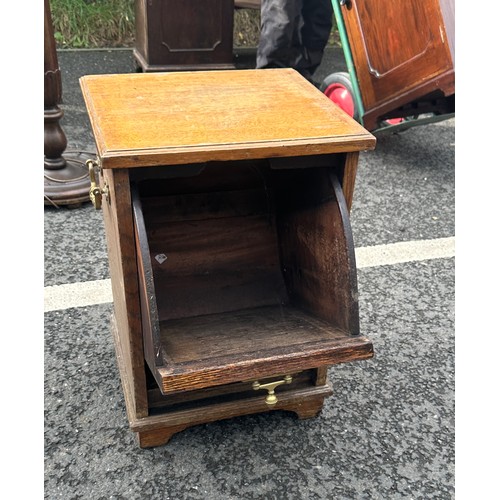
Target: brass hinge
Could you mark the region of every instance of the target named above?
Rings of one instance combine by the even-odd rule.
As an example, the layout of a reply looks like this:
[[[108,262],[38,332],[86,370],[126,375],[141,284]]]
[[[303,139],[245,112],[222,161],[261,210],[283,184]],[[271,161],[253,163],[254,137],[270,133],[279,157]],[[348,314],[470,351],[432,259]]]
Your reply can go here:
[[[107,200],[109,197],[109,189],[106,183],[102,189],[97,182],[97,172],[99,169],[99,164],[95,160],[89,159],[86,163],[89,170],[90,184],[89,196],[92,203],[97,210],[101,209],[102,205],[102,201],[103,195]]]

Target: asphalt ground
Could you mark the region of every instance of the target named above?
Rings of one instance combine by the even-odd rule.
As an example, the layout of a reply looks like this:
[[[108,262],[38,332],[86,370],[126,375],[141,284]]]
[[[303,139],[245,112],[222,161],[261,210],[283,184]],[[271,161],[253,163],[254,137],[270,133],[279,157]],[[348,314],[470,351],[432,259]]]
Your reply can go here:
[[[151,449],[139,449],[133,433],[129,430],[109,324],[112,307],[102,214],[87,203],[77,208],[44,207],[44,497],[50,499],[157,499],[218,500],[275,499],[279,500],[348,499],[455,499],[455,118],[378,138],[375,151],[361,153],[351,218],[357,260],[361,331],[374,342],[374,359],[331,367],[328,375],[335,389],[318,418],[301,421],[292,414],[277,412],[235,418],[190,428],[175,435],[167,445]],[[62,126],[68,140],[68,151],[96,151],[77,79],[86,74],[134,72],[135,66],[130,49],[106,51],[60,51],[58,55],[63,81]],[[329,50],[317,74],[318,80],[345,67],[341,51]],[[252,55],[247,54],[238,63],[251,65]]]

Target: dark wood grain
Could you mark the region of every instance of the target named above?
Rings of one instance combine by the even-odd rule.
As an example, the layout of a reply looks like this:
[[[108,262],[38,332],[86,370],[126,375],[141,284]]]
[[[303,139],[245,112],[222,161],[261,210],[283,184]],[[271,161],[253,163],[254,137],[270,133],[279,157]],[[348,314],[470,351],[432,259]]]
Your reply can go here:
[[[150,408],[154,409],[153,413],[160,411],[166,411],[186,409],[232,401],[243,398],[255,398],[257,394],[252,387],[253,380],[248,381],[238,382],[223,385],[187,391],[165,395],[163,395],[157,386],[151,388],[148,392],[148,399]],[[293,378],[292,383],[281,386],[277,391],[281,396],[288,391],[293,391],[310,387],[313,385],[327,385],[326,379],[321,383],[317,382],[315,374],[317,370],[313,369],[290,374]],[[260,378],[259,381],[263,383],[270,381],[282,379],[287,374],[277,373],[270,378]],[[260,394],[265,397],[265,391]]]
[[[356,72],[362,91],[364,107],[368,109],[395,94],[406,93],[413,87],[421,85],[426,80],[453,68],[449,48],[441,15],[439,0],[396,0],[392,2],[381,0],[374,0],[370,2],[361,2],[352,0],[352,9],[342,9],[349,34],[350,45],[356,65]]]
[[[328,324],[304,315],[299,311],[291,308],[268,307],[251,310],[190,318],[162,323],[162,337],[166,361],[165,366],[157,370],[164,381],[161,388],[164,394],[183,390],[206,387],[248,379],[270,376],[277,372],[283,373],[373,357],[373,348],[371,342],[362,336],[352,337]]]
[[[295,305],[353,335],[359,334],[357,287],[353,244],[348,216],[348,210],[336,176],[330,169],[316,169],[312,172],[304,171],[294,171],[285,177],[280,173],[278,185],[279,189],[277,196],[277,221],[279,234],[281,259],[290,302]]]
[[[103,212],[106,234],[112,291],[117,334],[120,339],[121,351],[123,358],[123,369],[126,374],[124,379],[129,386],[126,390],[130,395],[131,406],[129,412],[136,418],[148,415],[147,396],[145,382],[144,359],[138,283],[138,272],[136,258],[133,217],[132,213],[130,187],[127,170],[105,171],[101,180],[101,188],[106,181],[110,191],[109,199],[103,202]]]
[[[415,102],[438,89],[444,98],[455,93],[454,61],[454,8],[448,0],[397,0],[389,2],[382,0],[374,0],[367,2],[353,0],[342,7],[342,13],[349,40],[349,47],[355,64],[356,74],[366,115],[362,118],[364,125],[370,130],[377,128],[378,122],[385,114],[410,102]],[[443,17],[442,3],[446,11]]]
[[[136,45],[133,54],[143,71],[160,71],[233,68],[233,17],[234,7],[233,0],[170,0],[136,0]]]
[[[258,374],[272,375],[271,365],[286,369],[314,368],[370,356],[371,345],[364,339],[354,343],[348,338],[359,334],[358,303],[354,252],[347,207],[335,168],[269,168],[259,162],[259,168],[245,166],[225,165],[239,174],[232,183],[227,180],[216,191],[213,179],[220,177],[222,165],[206,166],[199,175],[169,179],[164,185],[168,194],[162,197],[150,187],[143,189],[141,180],[133,191],[137,246],[139,258],[143,331],[147,364],[164,394],[239,381]],[[357,157],[353,156],[343,169],[345,182],[351,191]],[[304,316],[301,311],[308,311],[310,317]]]
[[[313,418],[319,414],[323,406],[325,398],[332,395],[332,387],[328,384],[323,386],[311,387],[283,392],[278,398],[278,402],[273,408],[266,404],[265,399],[262,395],[200,407],[181,410],[175,410],[148,417],[144,419],[139,419],[131,423],[131,429],[137,433],[140,446],[144,448],[165,445],[175,433],[181,431],[190,426],[231,418],[237,416],[274,411],[288,411],[296,413],[300,419]]]
[[[348,212],[350,212],[354,196],[354,192],[359,156],[359,152],[352,153],[346,153],[341,174],[336,176],[341,183],[343,194]]]
[[[67,145],[67,139],[59,121],[63,118],[64,112],[59,106],[62,100],[62,82],[60,70],[58,63],[56,47],[54,36],[50,6],[49,0],[45,0],[44,3],[44,168],[50,170],[61,169],[66,166],[66,160],[62,157]]]

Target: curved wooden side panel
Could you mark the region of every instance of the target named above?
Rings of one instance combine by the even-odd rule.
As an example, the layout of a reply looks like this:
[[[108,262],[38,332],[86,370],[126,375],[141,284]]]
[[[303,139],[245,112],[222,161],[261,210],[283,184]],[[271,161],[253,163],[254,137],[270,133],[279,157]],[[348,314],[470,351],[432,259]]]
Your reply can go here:
[[[343,269],[345,275],[344,279],[345,287],[342,292],[344,295],[344,300],[346,309],[347,331],[352,335],[360,335],[359,318],[359,298],[357,282],[357,273],[354,242],[350,220],[350,208],[344,196],[344,192],[335,174],[330,172],[330,181],[333,187],[337,200],[339,212],[341,217],[344,242],[344,252],[342,256],[345,260],[346,265]]]
[[[350,335],[359,335],[359,321],[358,298],[354,246],[349,219],[349,211],[342,189],[333,169],[316,169],[312,171],[295,171],[280,179],[277,197],[278,215],[277,220],[283,271],[291,303],[324,320]]]
[[[163,365],[162,349],[161,349],[158,311],[152,266],[146,229],[140,197],[137,188],[132,188],[132,203],[134,218],[134,228],[138,266],[139,291],[141,310],[142,334],[144,346],[144,355],[152,373],[156,376],[156,372],[155,367]]]

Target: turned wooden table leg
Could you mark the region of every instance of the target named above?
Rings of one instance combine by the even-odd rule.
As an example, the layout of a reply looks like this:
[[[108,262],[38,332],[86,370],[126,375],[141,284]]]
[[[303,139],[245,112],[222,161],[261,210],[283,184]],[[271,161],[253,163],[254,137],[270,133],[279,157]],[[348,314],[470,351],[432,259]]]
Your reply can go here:
[[[63,156],[67,146],[67,138],[59,122],[64,114],[59,105],[62,101],[62,84],[53,31],[49,0],[45,0],[44,25],[44,204],[57,206],[64,205],[74,206],[89,201],[90,180],[85,163],[87,158],[83,158],[83,153],[67,154]]]

